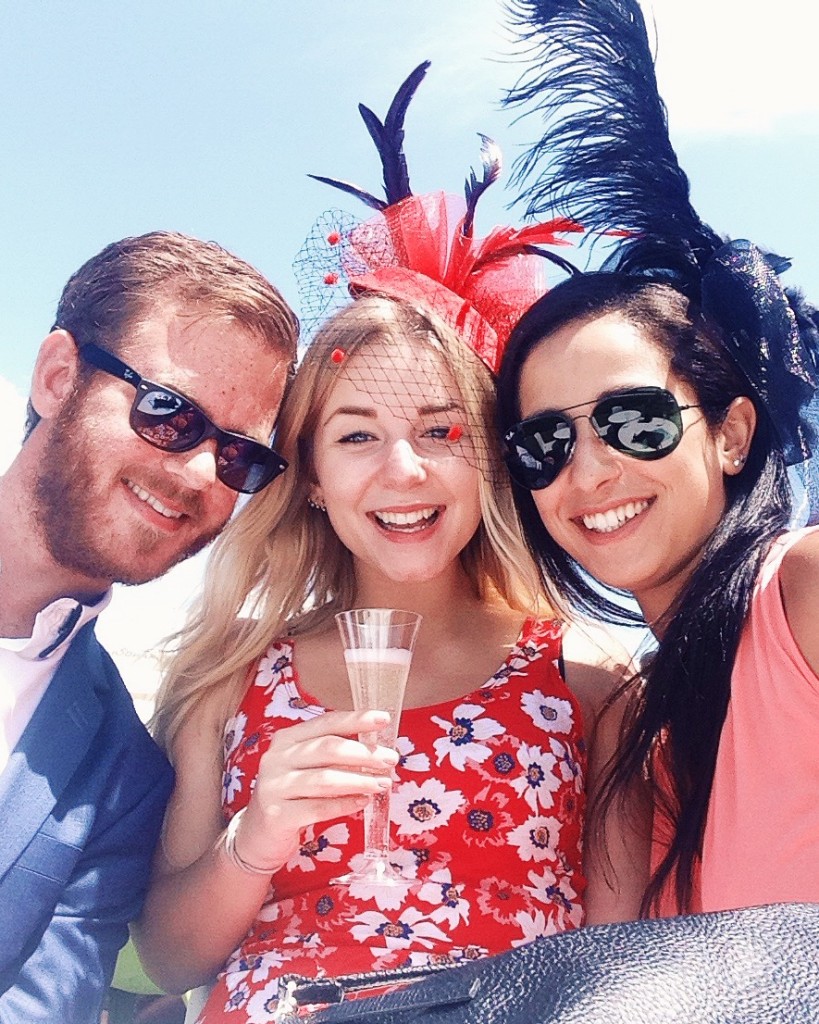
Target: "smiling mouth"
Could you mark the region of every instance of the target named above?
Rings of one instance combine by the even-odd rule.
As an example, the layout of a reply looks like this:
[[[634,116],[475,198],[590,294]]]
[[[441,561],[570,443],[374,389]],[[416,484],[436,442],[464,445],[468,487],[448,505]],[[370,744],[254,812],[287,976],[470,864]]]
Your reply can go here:
[[[429,527],[439,519],[441,512],[441,506],[432,506],[405,512],[385,511],[374,511],[372,514],[379,526],[385,530],[392,532],[412,533],[421,531]]]
[[[630,502],[604,512],[598,512],[580,517],[586,529],[599,533],[610,533],[619,529],[628,522],[643,513],[649,506],[650,502],[645,500]]]
[[[147,504],[158,513],[164,517],[171,520],[179,520],[185,513],[171,509],[166,506],[156,497],[131,481],[126,479],[124,482],[131,492],[139,499]]]

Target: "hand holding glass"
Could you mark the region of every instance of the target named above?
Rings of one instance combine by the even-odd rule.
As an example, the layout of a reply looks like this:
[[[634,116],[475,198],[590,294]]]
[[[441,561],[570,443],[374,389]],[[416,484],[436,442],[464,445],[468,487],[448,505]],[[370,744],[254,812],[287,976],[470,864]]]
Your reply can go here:
[[[355,710],[382,710],[390,713],[390,721],[383,729],[376,732],[360,734],[359,740],[369,746],[395,746],[404,693],[416,637],[421,618],[417,613],[393,609],[363,608],[339,613],[335,616],[341,635]],[[361,882],[380,885],[391,885],[404,881],[389,863],[390,791],[374,796],[364,812],[365,846],[363,867],[335,880],[342,883]]]

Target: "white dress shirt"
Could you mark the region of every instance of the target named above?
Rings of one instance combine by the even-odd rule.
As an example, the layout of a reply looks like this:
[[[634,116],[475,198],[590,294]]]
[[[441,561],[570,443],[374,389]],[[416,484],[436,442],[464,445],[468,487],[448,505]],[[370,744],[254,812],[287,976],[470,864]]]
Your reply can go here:
[[[82,627],[97,616],[111,600],[110,589],[95,605],[87,606],[71,598],[59,598],[38,613],[30,638],[0,638],[0,774],[5,769],[11,754],[31,719],[73,638]]]

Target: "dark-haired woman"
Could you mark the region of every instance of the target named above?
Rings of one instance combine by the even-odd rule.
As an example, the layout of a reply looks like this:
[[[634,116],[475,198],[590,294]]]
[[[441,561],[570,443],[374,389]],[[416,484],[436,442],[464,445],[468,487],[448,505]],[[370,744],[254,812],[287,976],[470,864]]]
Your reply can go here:
[[[754,347],[746,332],[728,336],[723,322],[670,285],[616,272],[577,275],[555,288],[527,312],[510,339],[499,379],[500,418],[524,529],[544,572],[564,597],[610,618],[614,608],[588,578],[633,595],[658,642],[598,811],[603,836],[606,816],[632,781],[648,774],[655,798],[655,859],[643,911],[655,913],[725,909],[784,901],[819,902],[819,631],[814,620],[819,583],[819,528],[789,530],[792,514],[786,438],[809,436],[788,389],[762,387],[778,350],[791,353],[788,373],[798,364],[797,350],[816,324],[789,311],[763,256],[751,246],[735,242],[726,258],[732,274],[757,275],[756,301],[767,329],[757,358],[760,386],[751,386],[747,370],[740,372],[731,346]]]

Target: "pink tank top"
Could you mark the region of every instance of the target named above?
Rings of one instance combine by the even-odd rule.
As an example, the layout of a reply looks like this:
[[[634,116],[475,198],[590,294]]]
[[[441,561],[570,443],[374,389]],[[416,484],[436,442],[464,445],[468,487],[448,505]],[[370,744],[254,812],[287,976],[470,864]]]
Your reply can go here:
[[[701,872],[701,907],[703,912],[787,901],[819,902],[819,680],[798,648],[787,621],[779,584],[781,561],[788,550],[802,538],[819,527],[786,533],[775,542],[764,564],[753,595],[751,609],[739,645],[731,682],[731,698],[721,737],[704,838]]]

